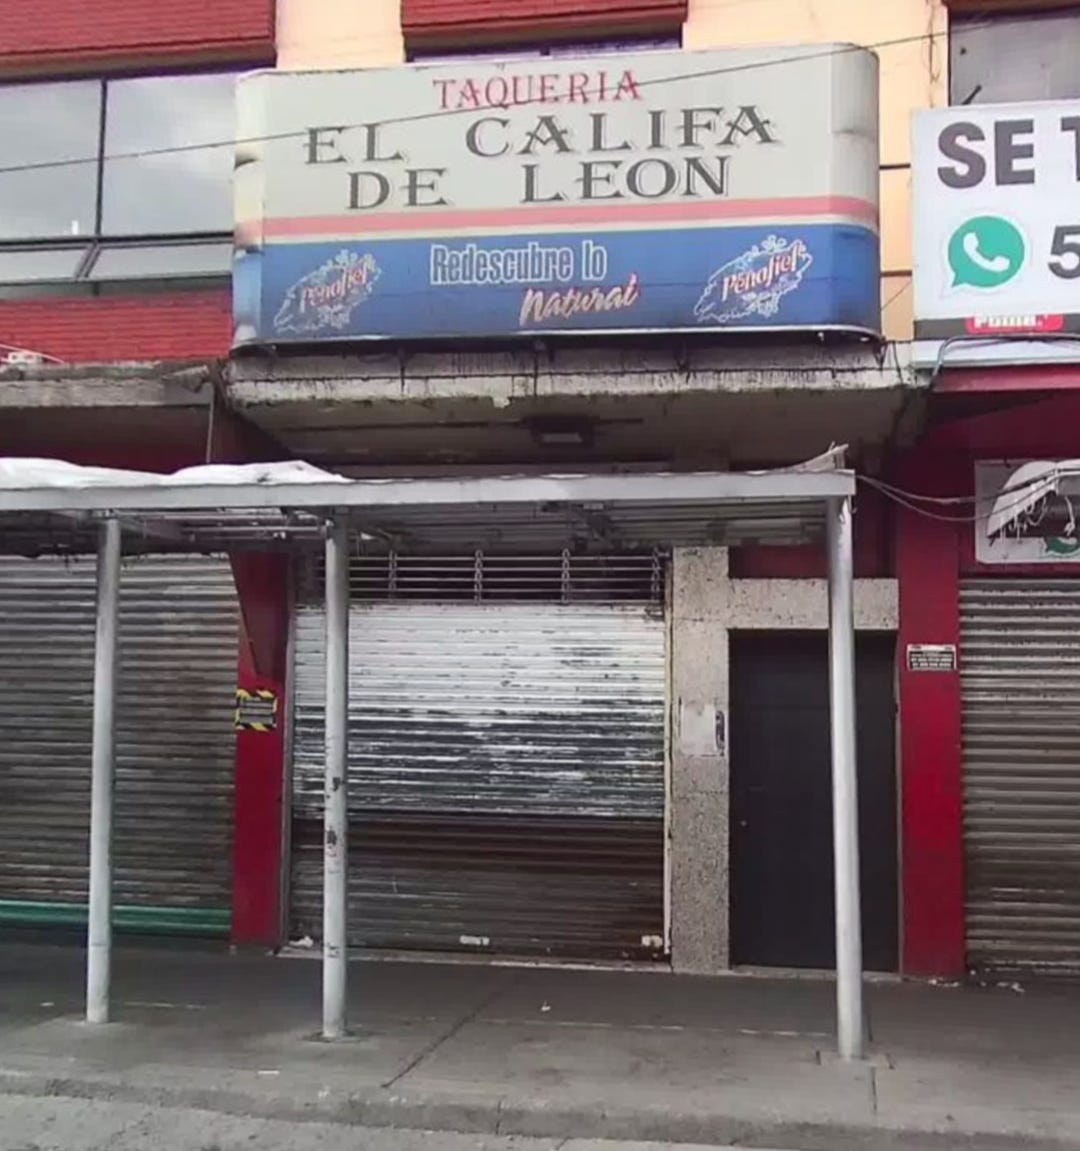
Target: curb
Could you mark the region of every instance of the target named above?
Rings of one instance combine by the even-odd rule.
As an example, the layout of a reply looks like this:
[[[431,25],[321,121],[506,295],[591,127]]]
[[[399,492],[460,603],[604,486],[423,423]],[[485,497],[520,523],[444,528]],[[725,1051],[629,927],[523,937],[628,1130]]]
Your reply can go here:
[[[1038,1134],[888,1128],[880,1125],[828,1121],[802,1122],[791,1116],[747,1119],[714,1111],[606,1107],[589,1101],[568,1105],[505,1098],[464,1100],[455,1096],[411,1096],[378,1089],[337,1098],[313,1096],[303,1089],[280,1093],[208,1088],[180,1088],[137,1085],[110,1079],[82,1079],[0,1070],[0,1095],[36,1098],[52,1097],[101,1102],[113,1101],[174,1109],[197,1110],[244,1118],[484,1135],[731,1145],[743,1148],[798,1147],[800,1151],[924,1151],[1014,1151],[1020,1142],[1027,1151],[1075,1151],[1075,1142]]]

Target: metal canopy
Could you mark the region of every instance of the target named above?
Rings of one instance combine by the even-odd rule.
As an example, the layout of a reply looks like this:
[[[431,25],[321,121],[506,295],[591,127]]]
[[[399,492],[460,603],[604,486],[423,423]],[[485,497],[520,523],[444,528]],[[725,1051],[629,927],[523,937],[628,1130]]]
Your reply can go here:
[[[87,1020],[108,1022],[111,954],[111,832],[117,613],[121,549],[203,551],[323,545],[327,570],[326,763],[324,825],[323,1036],[333,1040],[346,1034],[347,924],[348,557],[352,545],[455,551],[476,548],[562,548],[601,542],[607,547],[730,545],[746,541],[799,542],[824,533],[829,557],[830,659],[838,1047],[843,1059],[862,1055],[863,1035],[855,728],[852,511],[855,482],[838,449],[797,468],[766,472],[349,481],[298,463],[197,467],[169,476],[79,468],[62,462],[0,459],[0,553],[98,552],[97,634],[94,689]]]
[[[182,483],[148,475],[144,482],[132,482],[131,473],[117,473],[117,483],[97,482],[83,486],[7,486],[0,477],[0,551],[31,554],[96,550],[96,522],[117,518],[124,529],[126,550],[214,550],[315,545],[324,538],[327,519],[342,521],[372,549],[391,547],[454,551],[478,548],[563,548],[601,542],[607,546],[684,546],[729,545],[753,541],[797,543],[824,535],[824,501],[854,495],[855,475],[846,469],[636,475],[508,477],[424,480],[339,480],[287,482],[221,482],[227,468],[216,467],[213,482],[200,483],[193,468]]]

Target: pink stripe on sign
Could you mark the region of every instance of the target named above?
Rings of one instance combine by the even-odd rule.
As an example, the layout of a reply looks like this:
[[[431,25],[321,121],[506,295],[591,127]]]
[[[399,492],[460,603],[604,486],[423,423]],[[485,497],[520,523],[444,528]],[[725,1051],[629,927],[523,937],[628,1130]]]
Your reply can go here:
[[[552,225],[602,225],[614,223],[692,221],[763,217],[848,216],[875,228],[878,223],[877,206],[857,197],[822,196],[777,198],[754,200],[746,199],[674,202],[521,207],[499,210],[477,209],[437,211],[389,212],[366,215],[359,212],[331,216],[270,218],[260,222],[265,237],[337,235],[361,232],[365,235],[390,232],[441,233],[472,229],[502,229],[519,225],[523,230]],[[236,225],[239,232],[258,227],[253,221]]]

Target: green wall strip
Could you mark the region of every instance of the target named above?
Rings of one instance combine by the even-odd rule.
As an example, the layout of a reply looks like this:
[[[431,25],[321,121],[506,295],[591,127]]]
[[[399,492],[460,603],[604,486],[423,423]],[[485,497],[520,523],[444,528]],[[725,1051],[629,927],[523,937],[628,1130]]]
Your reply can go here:
[[[229,908],[189,908],[147,907],[119,905],[113,907],[113,925],[117,930],[184,935],[217,936],[228,935],[231,925],[231,913]],[[73,903],[0,900],[0,924],[11,926],[38,927],[79,927],[87,924],[87,905]]]

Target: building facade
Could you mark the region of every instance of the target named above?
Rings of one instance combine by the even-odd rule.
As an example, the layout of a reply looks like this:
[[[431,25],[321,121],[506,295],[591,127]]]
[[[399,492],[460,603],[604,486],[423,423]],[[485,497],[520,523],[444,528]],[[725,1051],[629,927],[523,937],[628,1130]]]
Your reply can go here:
[[[1071,459],[1076,451],[1072,417],[1077,400],[1075,211],[1072,206],[1080,173],[1075,146],[1080,87],[1060,55],[1077,38],[1077,9],[1063,5],[1026,6],[990,21],[973,5],[955,5],[950,26],[950,107],[920,114],[915,121],[915,362],[931,384],[925,428],[898,468],[901,486],[927,497],[899,513],[897,550],[901,605],[901,645],[936,641],[959,653],[959,674],[922,674],[900,661],[904,779],[914,798],[909,839],[918,839],[906,865],[906,882],[927,917],[919,966],[937,969],[1075,970],[1080,947],[1080,875],[1075,862],[1080,766],[1070,732],[1075,527],[1068,498],[1052,497],[1009,532],[992,532],[991,510],[1016,468],[1026,461]]]
[[[1068,837],[1054,824],[1077,769],[1066,753],[1050,775],[1015,781],[1017,747],[969,734],[996,724],[988,596],[1022,596],[1036,615],[1009,627],[1042,630],[1068,590],[1069,567],[988,567],[950,505],[909,497],[975,497],[975,464],[1068,456],[1069,356],[972,363],[924,303],[929,280],[912,290],[913,118],[949,115],[948,106],[1074,97],[1056,51],[1080,23],[1080,13],[966,17],[962,3],[765,0],[732,8],[725,0],[597,0],[558,2],[231,0],[208,21],[190,5],[159,13],[115,0],[47,21],[17,0],[0,17],[0,116],[15,142],[0,171],[1,452],[164,471],[198,462],[298,458],[355,476],[792,466],[842,443],[864,476],[856,517],[862,876],[866,966],[918,975],[1053,959],[1071,948],[1067,885],[1034,887],[1014,908],[1002,893],[1031,869],[1067,870]],[[832,963],[825,566],[821,544],[782,535],[765,547],[731,534],[704,551],[636,554],[591,522],[576,551],[415,555],[406,540],[374,541],[352,568],[351,896],[357,946],[666,963],[699,974],[739,967],[828,967]],[[325,635],[319,564],[250,553],[204,562],[189,580],[168,560],[143,561],[130,580],[133,619],[147,580],[193,640],[148,657],[153,615],[130,630],[131,683],[157,668],[161,703],[132,688],[131,722],[170,711],[168,684],[199,681],[176,739],[134,741],[117,799],[130,792],[132,883],[117,899],[132,923],[229,932],[236,942],[271,945],[318,933],[322,790],[320,692]],[[71,740],[28,739],[7,757],[24,855],[0,849],[0,907],[12,922],[78,920],[85,851],[74,815],[60,871],[37,850],[33,762],[66,773],[77,812],[82,717],[62,701]],[[51,599],[25,606],[26,564],[0,569],[0,610],[27,621],[18,669],[44,668],[60,634],[80,635],[79,571],[61,567]],[[234,688],[279,701],[270,731],[232,721]],[[1023,45],[1041,92],[1008,87],[1000,44]],[[159,806],[160,834],[137,819],[180,741],[186,751]],[[1051,850],[1030,827],[1032,786],[1041,789]],[[185,832],[202,794],[213,843]],[[1010,802],[1022,826],[1020,863],[1000,813]],[[1025,923],[1022,946],[1000,945],[1009,913]],[[27,739],[18,703],[8,722]]]

